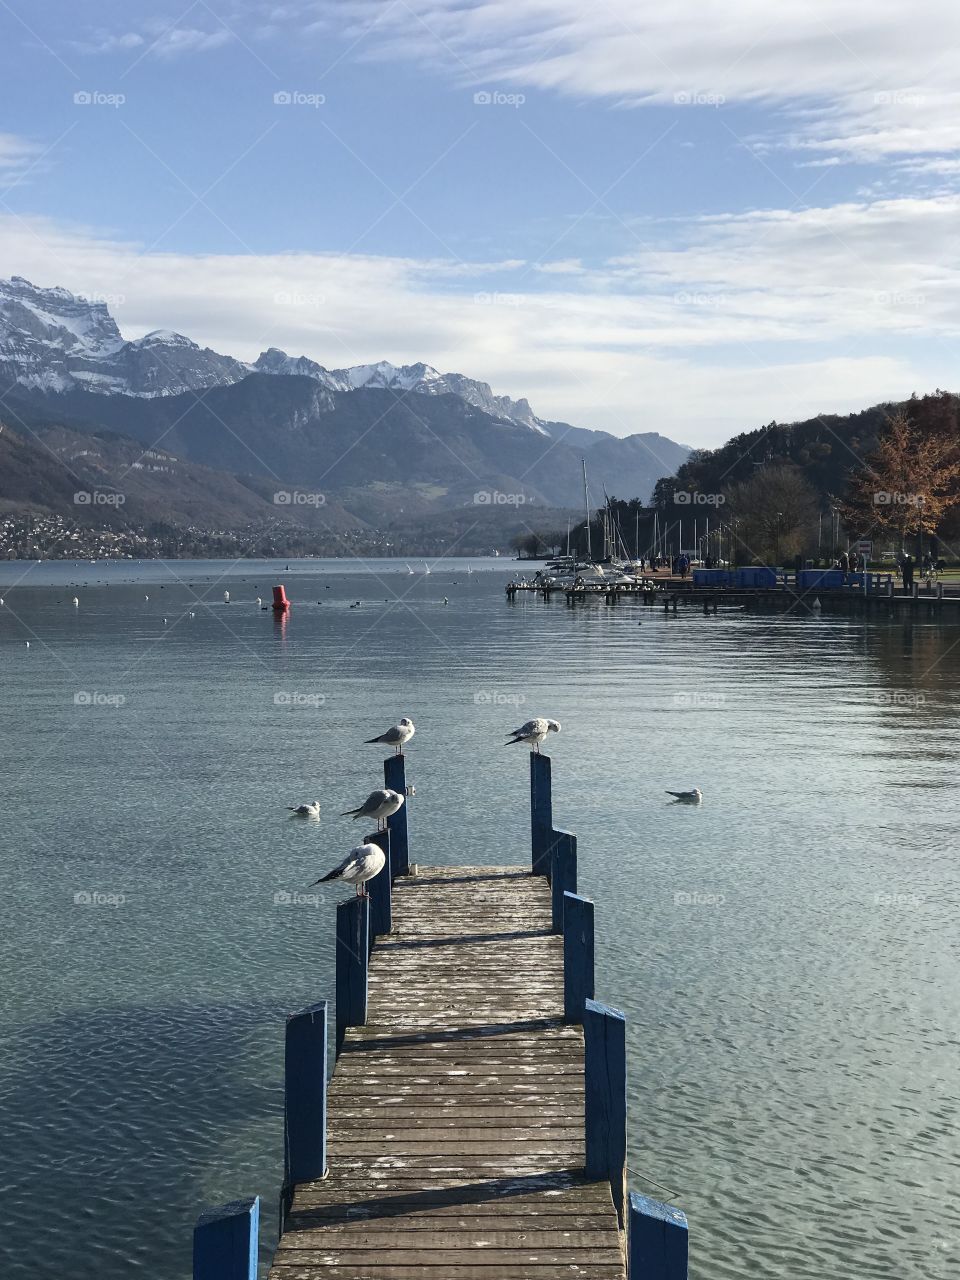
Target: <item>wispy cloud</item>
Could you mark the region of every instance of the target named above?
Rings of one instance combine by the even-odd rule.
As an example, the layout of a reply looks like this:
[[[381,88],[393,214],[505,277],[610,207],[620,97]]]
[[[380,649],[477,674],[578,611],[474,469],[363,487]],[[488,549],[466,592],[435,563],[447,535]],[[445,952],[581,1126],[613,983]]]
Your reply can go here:
[[[197,54],[220,48],[234,40],[234,34],[223,25],[205,29],[189,26],[172,25],[168,27],[151,21],[138,31],[113,32],[100,30],[73,42],[73,48],[82,54],[103,55],[131,53],[165,59],[171,59],[184,55]]]
[[[40,166],[44,148],[29,140],[9,133],[0,133],[0,185],[20,181],[31,171],[36,171]]]
[[[798,0],[771,8],[767,0],[677,0],[667,8],[636,4],[636,0],[605,0],[601,6],[575,0],[406,0],[399,6],[384,0],[326,0],[285,10],[337,22],[378,22],[362,48],[364,56],[397,57],[435,66],[461,79],[497,77],[500,83],[603,99],[618,105],[670,104],[688,106],[761,102],[784,113],[778,125],[772,119],[768,143],[820,150],[856,161],[957,151],[960,143],[953,51],[960,42],[960,9],[950,0],[921,0],[919,7],[892,3],[866,5],[860,0]]]

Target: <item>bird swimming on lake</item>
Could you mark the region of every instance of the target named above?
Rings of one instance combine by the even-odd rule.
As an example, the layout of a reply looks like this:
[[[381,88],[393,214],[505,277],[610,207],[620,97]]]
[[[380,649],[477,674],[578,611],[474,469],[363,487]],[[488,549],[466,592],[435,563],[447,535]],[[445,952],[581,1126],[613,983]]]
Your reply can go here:
[[[374,878],[385,867],[386,855],[378,845],[367,843],[352,849],[345,859],[332,870],[316,881],[314,885],[334,880],[341,880],[357,885],[357,896],[369,896],[363,887],[366,883]]]
[[[561,729],[560,723],[553,719],[537,717],[528,721],[509,735],[507,745],[522,743],[526,744],[539,753],[541,742],[545,740],[549,732],[559,733]]]
[[[364,741],[368,744],[382,744],[394,746],[397,754],[401,754],[404,746],[414,735],[416,730],[413,721],[407,717],[402,717],[397,725],[393,726],[380,736]]]
[[[666,793],[674,797],[678,803],[696,804],[700,804],[702,800],[702,794],[699,788],[693,788],[692,790],[684,791],[675,791],[667,790]]]
[[[320,803],[315,801],[297,806],[287,806],[288,810],[295,814],[296,816],[306,818],[315,818],[320,816]]]
[[[362,818],[368,818],[377,821],[379,830],[386,825],[386,819],[398,811],[404,803],[403,795],[391,789],[377,789],[372,791],[362,805],[352,810],[346,811],[339,816],[351,816],[355,820]]]

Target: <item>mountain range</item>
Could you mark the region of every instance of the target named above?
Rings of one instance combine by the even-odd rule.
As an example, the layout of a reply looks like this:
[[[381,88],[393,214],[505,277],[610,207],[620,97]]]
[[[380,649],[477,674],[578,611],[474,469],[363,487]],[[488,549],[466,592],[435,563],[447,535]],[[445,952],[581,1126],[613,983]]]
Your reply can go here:
[[[35,467],[78,467],[78,437],[95,435],[102,457],[127,458],[113,468],[117,476],[129,476],[144,447],[164,457],[162,468],[153,472],[146,504],[161,501],[167,513],[186,514],[175,488],[192,467],[204,469],[195,486],[219,493],[210,514],[222,524],[250,518],[248,495],[275,515],[274,492],[303,491],[322,494],[322,512],[292,503],[284,517],[306,523],[317,516],[371,526],[462,507],[501,506],[528,524],[531,507],[580,508],[582,504],[581,457],[586,459],[592,493],[648,498],[657,480],[676,471],[691,451],[653,431],[624,437],[538,418],[527,401],[495,394],[487,383],[456,373],[441,373],[425,363],[397,366],[386,361],[331,370],[309,358],[271,348],[249,363],[201,346],[181,334],[162,329],[133,340],[124,339],[105,302],[79,297],[62,288],[41,288],[16,275],[0,284],[0,419],[22,442],[43,440],[44,448],[35,450]],[[0,472],[0,501],[19,501],[9,473]],[[41,488],[53,493],[58,487],[39,478]]]

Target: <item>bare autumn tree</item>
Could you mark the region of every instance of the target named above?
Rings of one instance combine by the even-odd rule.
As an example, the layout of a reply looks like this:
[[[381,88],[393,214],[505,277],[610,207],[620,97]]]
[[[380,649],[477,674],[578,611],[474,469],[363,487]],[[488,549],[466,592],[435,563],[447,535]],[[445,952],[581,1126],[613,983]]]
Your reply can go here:
[[[876,450],[865,458],[863,467],[851,474],[846,493],[837,505],[846,527],[861,534],[882,531],[898,535],[901,553],[909,536],[922,532],[933,533],[948,510],[960,501],[960,440],[944,419],[915,417],[901,411],[892,416],[880,437]]]
[[[726,508],[740,548],[747,558],[771,561],[777,558],[786,560],[801,552],[810,541],[817,512],[816,494],[799,469],[791,464],[765,467],[748,480],[734,486],[726,494]]]

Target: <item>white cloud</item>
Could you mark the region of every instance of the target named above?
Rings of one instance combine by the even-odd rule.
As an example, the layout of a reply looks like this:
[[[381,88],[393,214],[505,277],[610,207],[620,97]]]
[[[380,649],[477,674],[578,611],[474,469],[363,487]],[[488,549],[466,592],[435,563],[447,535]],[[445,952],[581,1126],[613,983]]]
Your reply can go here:
[[[151,44],[151,52],[160,57],[174,57],[187,53],[200,53],[221,47],[233,39],[233,34],[224,27],[211,31],[206,31],[194,28],[183,28],[175,27],[167,30]]]
[[[112,33],[104,30],[100,30],[87,38],[72,43],[79,52],[86,54],[108,54],[116,52],[127,52],[135,50],[145,45],[145,39],[141,34],[134,32],[120,32]]]
[[[598,271],[545,276],[518,262],[462,264],[439,260],[292,253],[261,256],[162,254],[44,219],[0,218],[0,275],[21,274],[43,285],[61,284],[79,293],[123,296],[115,310],[123,331],[132,338],[157,327],[179,330],[203,344],[250,360],[269,345],[337,367],[387,358],[399,363],[419,361],[488,380],[498,392],[527,397],[540,415],[624,434],[649,429],[696,443],[711,443],[774,418],[784,422],[820,411],[844,411],[951,382],[954,354],[932,340],[935,335],[960,332],[960,297],[949,262],[957,261],[960,201],[944,199],[883,202],[793,213],[781,211],[695,221],[680,247],[650,249],[610,262]]]
[[[0,189],[10,184],[19,182],[31,171],[39,167],[43,153],[43,148],[31,141],[9,133],[0,133]]]
[[[151,56],[162,58],[174,58],[184,54],[200,53],[221,47],[234,39],[233,33],[224,25],[210,30],[172,25],[166,26],[159,22],[153,21],[146,24],[142,31],[111,32],[101,29],[83,39],[71,42],[80,53],[98,55],[138,53],[140,57]]]
[[[922,0],[910,6],[899,0],[784,0],[772,7],[768,0],[676,0],[668,6],[638,5],[635,0],[605,0],[601,5],[584,5],[581,0],[416,0],[359,0],[349,5],[327,1],[306,6],[312,17],[319,11],[343,28],[353,14],[357,33],[370,28],[359,52],[436,64],[463,80],[487,80],[631,104],[654,102],[680,105],[719,97],[725,104],[762,101],[797,113],[793,127],[770,139],[863,160],[960,150],[960,118],[953,51],[960,43],[960,8],[950,0]]]

